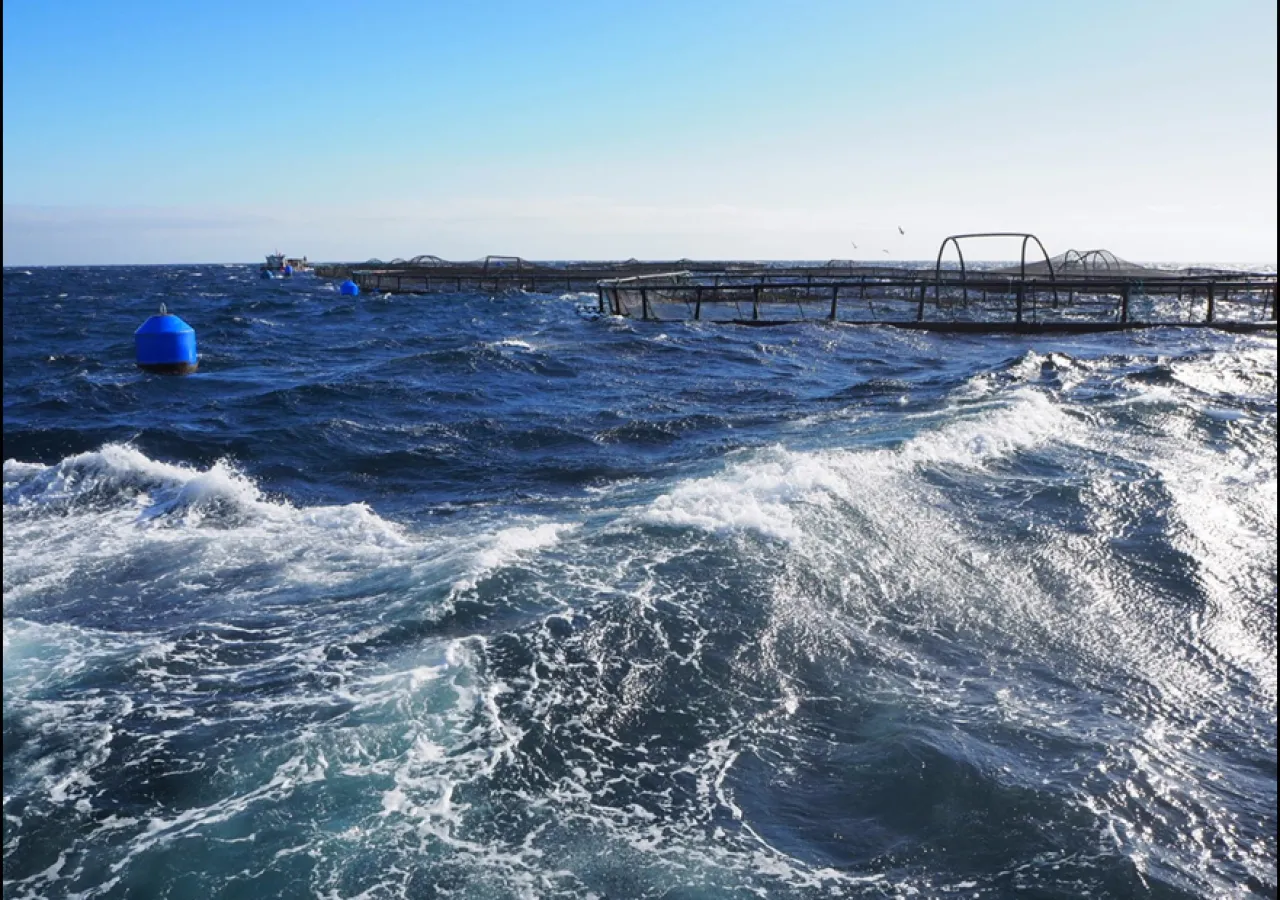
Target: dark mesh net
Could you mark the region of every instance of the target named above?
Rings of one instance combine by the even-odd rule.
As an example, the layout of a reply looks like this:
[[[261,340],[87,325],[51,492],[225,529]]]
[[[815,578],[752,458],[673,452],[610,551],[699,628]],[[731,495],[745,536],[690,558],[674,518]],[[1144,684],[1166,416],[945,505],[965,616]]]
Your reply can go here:
[[[1104,249],[1080,250],[1071,249],[1051,259],[1054,274],[1063,278],[1102,277],[1112,278],[1121,277],[1150,278],[1176,277],[1177,272],[1144,266],[1121,259],[1109,250]],[[1049,275],[1049,264],[1043,261],[1033,263],[1029,261],[1024,268],[1028,275]],[[1023,269],[1020,265],[994,270],[1000,274],[1017,274]]]

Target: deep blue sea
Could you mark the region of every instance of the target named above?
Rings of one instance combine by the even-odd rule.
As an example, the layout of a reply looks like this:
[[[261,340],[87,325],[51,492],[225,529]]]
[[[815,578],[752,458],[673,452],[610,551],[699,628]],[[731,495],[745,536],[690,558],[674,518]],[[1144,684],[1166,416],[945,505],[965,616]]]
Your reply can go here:
[[[253,266],[4,269],[3,733],[5,898],[889,898],[1276,897],[1277,889],[1277,337],[1170,328],[1086,337],[964,337],[815,324],[768,328],[595,318],[595,293],[343,297],[324,279],[261,282]],[[134,368],[133,331],[164,302],[197,330],[201,369],[188,378],[147,375]]]

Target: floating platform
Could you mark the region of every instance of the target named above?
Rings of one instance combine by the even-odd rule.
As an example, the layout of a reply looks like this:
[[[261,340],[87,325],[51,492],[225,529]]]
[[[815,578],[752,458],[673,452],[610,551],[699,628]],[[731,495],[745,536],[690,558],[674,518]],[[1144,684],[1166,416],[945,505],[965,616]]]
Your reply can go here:
[[[535,262],[518,257],[490,256],[478,261],[454,262],[431,256],[419,256],[409,260],[370,260],[363,263],[326,263],[313,266],[317,275],[327,278],[353,280],[363,291],[383,293],[440,293],[524,291],[537,292],[560,290],[594,292],[602,280],[667,272],[677,268],[708,274],[754,270],[759,263],[681,260],[656,262],[622,261]]]
[[[821,265],[786,265],[719,261],[534,263],[517,257],[491,257],[471,263],[454,263],[432,257],[317,268],[318,274],[350,278],[365,292],[413,293],[591,291],[598,314],[652,321],[704,321],[760,326],[822,321],[841,324],[888,325],[912,329],[969,333],[1097,332],[1160,326],[1207,327],[1240,331],[1276,330],[1277,275],[1218,269],[1161,269],[1128,263],[1103,250],[1075,251],[1051,259],[1033,234],[987,233],[946,237],[933,268],[863,265],[849,260],[833,260]],[[1017,266],[975,268],[964,263],[960,240],[987,237],[1022,238],[1022,255]],[[1044,260],[1029,263],[1025,252],[1033,240]],[[957,262],[943,264],[948,246],[955,247]]]
[[[597,285],[599,313],[651,320],[723,321],[746,325],[776,325],[816,321],[969,333],[1022,332],[1093,332],[1157,326],[1206,326],[1246,331],[1276,329],[1276,276],[1212,274],[1174,275],[1152,280],[1129,277],[1053,278],[986,273],[961,277],[955,272],[834,273],[787,269],[711,277],[679,272],[606,280]]]

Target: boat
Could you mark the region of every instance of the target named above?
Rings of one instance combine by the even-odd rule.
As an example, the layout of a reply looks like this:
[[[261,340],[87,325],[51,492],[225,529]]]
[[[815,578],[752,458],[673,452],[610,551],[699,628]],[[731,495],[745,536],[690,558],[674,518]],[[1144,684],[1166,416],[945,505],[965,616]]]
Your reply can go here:
[[[287,257],[278,252],[266,256],[266,261],[260,268],[260,277],[265,278],[275,278],[290,277],[295,274],[308,273],[313,271],[306,257],[296,258]]]

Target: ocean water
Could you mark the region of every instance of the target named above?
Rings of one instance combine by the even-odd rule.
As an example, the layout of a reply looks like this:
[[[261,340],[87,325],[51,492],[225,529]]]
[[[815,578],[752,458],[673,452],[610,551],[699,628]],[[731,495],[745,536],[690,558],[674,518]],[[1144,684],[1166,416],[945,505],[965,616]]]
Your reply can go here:
[[[4,897],[393,898],[1275,897],[1277,893],[1277,338],[1175,329],[1083,337],[966,337],[816,325],[764,329],[595,318],[594,295],[532,294],[345,297],[316,277],[263,283],[248,266],[4,270]],[[133,365],[132,332],[163,301],[198,331],[201,371],[185,379],[142,374]]]

